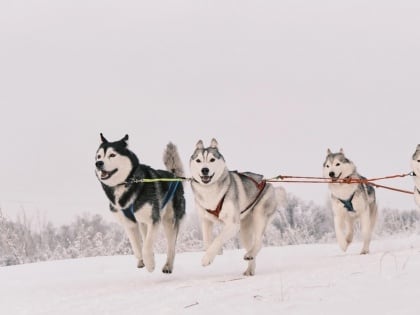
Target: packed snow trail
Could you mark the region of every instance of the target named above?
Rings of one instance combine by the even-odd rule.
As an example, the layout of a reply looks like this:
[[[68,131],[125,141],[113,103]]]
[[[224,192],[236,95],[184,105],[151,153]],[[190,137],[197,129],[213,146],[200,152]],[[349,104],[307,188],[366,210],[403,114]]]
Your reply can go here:
[[[202,252],[178,253],[175,262],[174,274],[168,275],[162,274],[159,269],[164,263],[164,255],[156,255],[157,269],[152,273],[136,268],[134,256],[115,256],[56,261],[6,267],[0,268],[0,314],[60,315],[151,314],[249,314],[314,314],[420,314],[420,236],[411,236],[372,241],[371,255],[358,255],[361,245],[358,241],[351,245],[347,253],[342,253],[336,244],[319,244],[263,248],[258,258],[257,268],[255,277],[241,276],[247,265],[242,259],[243,250],[226,251],[223,255],[217,256],[213,264],[205,268],[200,265]]]

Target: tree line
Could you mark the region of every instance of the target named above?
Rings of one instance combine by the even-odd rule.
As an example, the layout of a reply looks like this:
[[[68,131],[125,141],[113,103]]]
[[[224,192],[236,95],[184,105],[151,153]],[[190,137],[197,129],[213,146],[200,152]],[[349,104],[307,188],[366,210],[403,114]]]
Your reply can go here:
[[[109,222],[98,214],[93,215],[88,213],[76,217],[71,223],[57,227],[50,222],[34,227],[32,222],[24,215],[14,220],[7,218],[0,209],[0,266],[5,266],[43,261],[99,256],[122,255],[132,254],[128,240],[121,226],[115,222]],[[289,194],[287,204],[284,209],[279,209],[267,229],[264,240],[264,246],[277,246],[334,242],[335,238],[333,225],[332,212],[328,205],[320,206],[313,203],[304,201]],[[379,217],[374,233],[374,238],[378,238],[401,233],[411,234],[420,232],[420,212],[414,209],[406,210],[383,208],[379,212]],[[188,213],[182,225],[177,244],[177,252],[202,251],[202,244],[199,220],[195,211]],[[166,252],[166,241],[161,230],[155,244],[155,251],[161,253]],[[226,250],[240,248],[239,240],[235,237],[225,245]],[[220,227],[215,227],[215,233]]]

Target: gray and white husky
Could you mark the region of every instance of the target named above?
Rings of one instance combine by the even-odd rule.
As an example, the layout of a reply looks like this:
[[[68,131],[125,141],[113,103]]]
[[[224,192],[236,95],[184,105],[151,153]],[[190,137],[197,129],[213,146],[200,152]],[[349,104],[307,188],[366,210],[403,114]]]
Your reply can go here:
[[[285,200],[285,190],[276,189],[264,180],[262,176],[254,173],[241,173],[228,170],[223,155],[219,152],[217,140],[212,139],[210,147],[205,148],[201,140],[196,144],[196,148],[190,159],[190,168],[192,177],[191,184],[194,195],[196,207],[200,215],[201,221],[203,240],[206,251],[202,259],[202,265],[206,266],[212,263],[216,255],[222,251],[222,247],[226,241],[234,237],[239,232],[240,240],[246,251],[244,258],[249,263],[244,275],[250,276],[255,274],[256,262],[256,257],[262,246],[263,235],[270,220],[278,207],[282,206],[281,202]],[[213,239],[213,223],[222,223],[223,226],[220,233]]]
[[[162,170],[156,170],[146,165],[140,163],[138,158],[128,147],[128,135],[119,141],[109,142],[101,133],[101,143],[96,153],[95,172],[110,203],[110,209],[118,219],[124,228],[129,240],[134,254],[138,261],[137,267],[141,268],[145,266],[148,271],[152,272],[155,267],[153,248],[155,237],[158,230],[158,223],[162,221],[167,240],[167,260],[162,270],[163,273],[171,273],[173,269],[176,242],[181,220],[185,213],[185,203],[183,187],[179,181],[167,182],[158,181],[150,183],[141,182],[142,179],[174,178],[184,176],[181,160],[176,148],[172,143],[168,144],[164,153],[164,163],[168,171]]]
[[[342,149],[337,153],[333,153],[328,149],[326,158],[323,167],[323,176],[331,179],[332,183],[327,184],[331,193],[331,201],[334,218],[334,224],[336,236],[339,245],[342,250],[346,251],[353,238],[354,228],[354,224],[357,219],[360,220],[363,243],[361,254],[365,254],[369,253],[369,248],[372,232],[376,221],[377,213],[377,209],[375,191],[372,185],[361,183],[352,183],[334,182],[338,180],[353,179],[366,179],[357,172],[356,167],[353,162],[346,157]]]
[[[416,149],[412,157],[411,165],[414,177],[415,186],[414,191],[414,197],[415,201],[419,208],[420,208],[420,144],[418,145],[417,145]]]

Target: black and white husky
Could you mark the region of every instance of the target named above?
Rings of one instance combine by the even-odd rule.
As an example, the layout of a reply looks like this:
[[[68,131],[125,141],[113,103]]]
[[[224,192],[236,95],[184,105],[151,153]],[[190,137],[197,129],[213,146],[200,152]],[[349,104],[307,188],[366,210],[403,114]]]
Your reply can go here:
[[[331,202],[334,219],[334,224],[336,236],[339,245],[342,250],[346,252],[348,245],[353,241],[354,224],[357,219],[360,219],[363,242],[363,247],[360,254],[365,254],[369,253],[369,248],[372,232],[376,221],[377,213],[377,209],[375,193],[373,186],[363,183],[353,183],[333,182],[346,179],[365,179],[357,172],[355,164],[345,156],[342,149],[337,153],[333,153],[328,149],[326,158],[323,167],[323,176],[332,180],[328,185],[331,193]]]
[[[262,176],[252,173],[241,173],[234,171],[229,171],[222,155],[219,151],[217,141],[213,138],[210,147],[205,148],[201,139],[196,145],[195,150],[190,159],[190,168],[192,176],[191,184],[194,195],[196,207],[199,212],[201,220],[203,240],[206,251],[202,259],[202,266],[210,265],[217,254],[221,252],[223,244],[228,240],[232,238],[239,232],[240,240],[246,251],[244,258],[249,263],[244,275],[250,276],[255,274],[256,257],[262,246],[263,235],[270,220],[278,207],[282,206],[281,202],[285,200],[285,193],[283,189],[276,189],[264,180]],[[220,233],[213,239],[213,223],[222,223],[223,227]]]
[[[417,205],[420,209],[420,144],[418,145],[417,145],[416,149],[413,155],[412,154],[412,159],[411,164],[414,177],[415,186],[414,191],[414,198]]]
[[[174,178],[184,176],[182,164],[176,148],[172,143],[168,143],[163,157],[165,166],[170,171],[156,170],[146,165],[140,163],[138,157],[128,149],[128,135],[118,141],[110,142],[101,134],[101,143],[96,153],[96,174],[110,202],[110,209],[115,215],[123,226],[130,242],[134,254],[138,261],[138,268],[146,267],[149,272],[154,271],[155,263],[153,249],[154,241],[158,228],[158,223],[162,221],[167,240],[167,260],[162,270],[165,273],[171,273],[173,269],[176,242],[181,220],[185,213],[185,203],[183,187],[179,181],[169,182],[158,181],[154,182],[141,182],[142,179]]]

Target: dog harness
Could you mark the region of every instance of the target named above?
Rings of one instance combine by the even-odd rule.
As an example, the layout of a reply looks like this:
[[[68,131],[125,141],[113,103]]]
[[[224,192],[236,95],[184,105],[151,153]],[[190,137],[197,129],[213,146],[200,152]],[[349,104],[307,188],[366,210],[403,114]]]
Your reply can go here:
[[[126,217],[130,220],[136,223],[137,222],[135,217],[134,214],[134,203],[132,203],[128,208],[122,209],[122,211],[125,216]]]
[[[261,194],[266,186],[266,180],[261,180],[263,181],[258,182],[254,179],[253,178],[242,173],[237,173],[253,181],[256,186],[258,190],[258,192],[255,198],[245,209],[240,212],[240,214],[242,214],[251,208],[258,200],[261,195]],[[208,213],[212,214],[218,218],[222,208],[226,194],[225,192],[225,194],[219,202],[215,210],[205,209]]]
[[[355,210],[352,203],[352,200],[355,194],[355,191],[350,197],[349,199],[345,200],[337,198],[349,212],[355,212]]]
[[[205,210],[208,212],[211,214],[212,214],[218,218],[223,205],[226,194],[225,194],[220,201],[217,206],[216,209],[212,210],[208,209]]]
[[[172,183],[171,181],[167,192],[166,193],[162,203],[161,209],[163,209],[167,204],[174,196],[176,189],[177,189],[180,182],[181,181],[173,181]]]
[[[161,204],[160,210],[161,210],[166,206],[168,202],[172,200],[180,182],[178,181],[170,182],[170,183],[169,187],[163,199],[162,206]],[[134,203],[133,203],[128,207],[122,210],[123,214],[130,220],[136,223],[137,222],[134,213]]]

